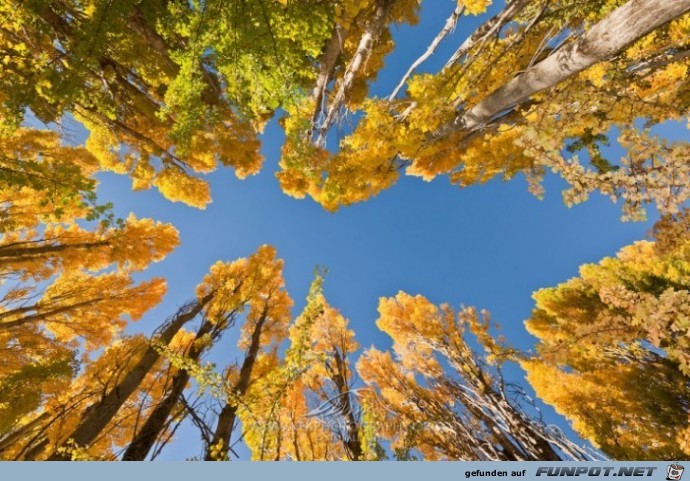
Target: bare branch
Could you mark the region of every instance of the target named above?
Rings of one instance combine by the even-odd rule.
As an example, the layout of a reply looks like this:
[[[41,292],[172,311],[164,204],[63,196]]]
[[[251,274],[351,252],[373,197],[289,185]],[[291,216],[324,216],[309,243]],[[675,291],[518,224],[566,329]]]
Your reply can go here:
[[[447,20],[443,28],[427,48],[424,54],[417,59],[409,68],[398,84],[388,98],[388,100],[394,100],[403,86],[415,70],[430,57],[432,56],[440,44],[448,34],[454,30],[460,17],[464,10],[464,6],[458,6]]]
[[[480,26],[465,40],[448,61],[444,67],[444,70],[456,63],[476,45],[488,38],[498,33],[504,26],[510,22],[526,7],[530,0],[514,0],[505,7],[502,11]]]
[[[371,54],[372,49],[379,38],[383,29],[386,24],[386,20],[392,7],[395,2],[392,0],[379,0],[376,5],[376,9],[373,16],[366,26],[355,53],[339,85],[338,90],[333,100],[330,105],[325,119],[318,131],[317,145],[324,145],[326,135],[328,130],[335,120],[340,110],[344,104],[347,93],[351,90],[356,75],[362,67]]]

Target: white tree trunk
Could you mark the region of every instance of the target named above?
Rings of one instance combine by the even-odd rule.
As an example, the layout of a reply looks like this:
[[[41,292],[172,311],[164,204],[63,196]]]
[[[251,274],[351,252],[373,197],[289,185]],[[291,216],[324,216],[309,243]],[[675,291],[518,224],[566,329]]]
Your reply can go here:
[[[394,100],[404,85],[415,70],[430,57],[434,54],[436,50],[446,36],[454,30],[464,10],[464,6],[458,5],[450,16],[446,21],[443,28],[433,40],[424,53],[411,65],[388,98],[390,101]]]
[[[530,0],[513,0],[499,13],[481,25],[471,34],[467,38],[448,61],[444,67],[444,69],[448,68],[455,63],[461,60],[474,46],[492,36],[498,34],[503,27],[507,24],[527,6]]]
[[[631,44],[657,28],[690,11],[690,0],[631,0],[612,12],[589,30],[577,41],[561,49],[495,91],[468,111],[459,113],[452,130],[475,130],[490,122],[496,115],[521,103],[536,93],[550,88],[593,65],[610,58],[619,53]]]
[[[384,28],[387,25],[386,20],[395,2],[392,0],[379,0],[376,4],[373,16],[369,21],[360,40],[356,51],[345,72],[327,112],[325,120],[318,130],[318,136],[316,144],[321,146],[325,145],[327,132],[339,114],[340,110],[345,103],[346,97],[350,90],[357,74],[371,54],[373,48],[378,41]]]

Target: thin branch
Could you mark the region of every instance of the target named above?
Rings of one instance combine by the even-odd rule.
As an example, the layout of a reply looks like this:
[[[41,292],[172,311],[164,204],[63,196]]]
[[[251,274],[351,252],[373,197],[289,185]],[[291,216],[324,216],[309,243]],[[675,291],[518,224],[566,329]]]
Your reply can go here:
[[[373,47],[380,37],[382,31],[386,24],[386,20],[395,2],[391,0],[379,0],[376,5],[375,12],[373,16],[366,26],[355,53],[341,81],[337,92],[329,107],[325,120],[318,130],[318,134],[317,145],[324,145],[327,132],[335,120],[345,102],[346,96],[352,88],[356,75],[370,55]]]
[[[465,8],[464,6],[458,6],[447,20],[443,28],[433,40],[423,55],[418,58],[410,67],[400,81],[388,98],[389,101],[394,100],[403,86],[415,70],[423,63],[432,56],[440,44],[445,38],[450,33],[455,29],[457,23]]]
[[[479,27],[465,40],[448,61],[444,67],[444,70],[456,63],[476,45],[488,38],[500,32],[503,27],[510,22],[526,7],[530,0],[515,0],[507,5],[502,11]]]

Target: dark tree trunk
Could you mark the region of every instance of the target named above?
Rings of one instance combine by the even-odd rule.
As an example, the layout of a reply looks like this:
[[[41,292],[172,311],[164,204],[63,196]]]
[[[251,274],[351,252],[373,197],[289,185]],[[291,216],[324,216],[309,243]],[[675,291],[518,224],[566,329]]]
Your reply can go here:
[[[213,438],[210,444],[206,449],[205,460],[210,461],[218,460],[213,454],[213,448],[222,443],[222,450],[226,455],[229,450],[230,441],[236,418],[237,412],[236,404],[231,400],[224,405],[219,416]],[[253,369],[260,347],[260,339],[263,327],[266,321],[266,311],[257,323],[252,335],[250,345],[240,370],[239,378],[234,388],[234,395],[240,397],[245,394],[249,386]]]
[[[137,389],[141,382],[160,357],[159,353],[152,342],[147,348],[143,357],[124,378],[121,382],[105,395],[101,400],[87,408],[78,425],[71,435],[66,438],[71,441],[77,446],[87,446],[91,444],[111,420],[130,395]],[[154,338],[157,343],[167,345],[181,328],[199,314],[207,303],[211,300],[213,294],[209,294],[200,301],[196,301],[181,308],[173,318],[169,320],[159,334]],[[55,452],[48,460],[70,460],[70,454]],[[62,447],[69,448],[68,443],[63,443]]]
[[[172,384],[168,393],[164,398],[153,410],[144,424],[126,450],[122,458],[123,461],[140,461],[145,459],[161,433],[164,429],[167,421],[173,409],[179,400],[190,378],[190,373],[184,369],[179,369],[173,378]],[[198,362],[203,352],[210,346],[198,347],[194,342],[186,356],[191,361]],[[195,336],[195,341],[212,332],[215,325],[206,319]]]

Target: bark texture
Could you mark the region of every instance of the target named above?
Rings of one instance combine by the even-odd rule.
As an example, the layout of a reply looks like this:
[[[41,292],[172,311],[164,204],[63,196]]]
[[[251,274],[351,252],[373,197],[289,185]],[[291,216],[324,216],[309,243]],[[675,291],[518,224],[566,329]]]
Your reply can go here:
[[[656,29],[690,11],[690,0],[631,0],[612,12],[586,32],[581,38],[569,45],[562,48],[492,93],[472,108],[458,116],[454,123],[454,130],[472,130],[477,129],[488,123],[497,115],[523,102],[534,94],[552,87],[595,64],[613,57],[634,42]]]
[[[68,438],[77,446],[87,446],[92,443],[111,420],[126,400],[138,387],[146,375],[161,356],[152,342],[141,359],[127,375],[110,391],[99,401],[86,409],[82,418],[74,431]],[[181,308],[164,326],[160,332],[155,338],[156,342],[167,345],[185,324],[195,318],[212,298],[213,294],[209,294],[199,301],[195,301]],[[70,454],[56,451],[47,459],[56,461],[70,459]],[[62,447],[69,447],[64,443]]]

